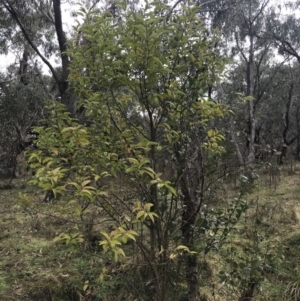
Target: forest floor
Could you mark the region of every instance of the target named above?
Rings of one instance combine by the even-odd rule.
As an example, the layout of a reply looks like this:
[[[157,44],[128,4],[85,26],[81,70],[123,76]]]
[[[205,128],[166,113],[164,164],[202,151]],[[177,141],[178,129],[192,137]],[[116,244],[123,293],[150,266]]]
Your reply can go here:
[[[0,300],[7,301],[11,300],[26,301],[49,301],[88,300],[83,297],[89,294],[89,289],[83,290],[86,274],[93,275],[96,279],[100,273],[97,269],[97,260],[95,251],[93,252],[77,249],[72,246],[68,246],[54,243],[53,239],[71,226],[62,219],[58,219],[50,215],[44,215],[24,208],[24,206],[19,204],[19,193],[31,193],[30,188],[25,187],[24,180],[14,180],[12,189],[0,189],[0,210],[1,214],[0,231]]]
[[[243,217],[218,254],[213,253],[201,260],[202,268],[208,272],[203,274],[201,281],[202,290],[206,295],[208,300],[238,300],[238,296],[245,286],[245,278],[242,274],[244,268],[254,257],[258,258],[258,270],[262,276],[259,287],[253,300],[269,301],[279,301],[300,300],[300,252],[300,166],[291,166],[280,170],[265,170],[260,172],[260,177],[256,180],[256,184],[248,196],[249,209]],[[0,300],[33,301],[104,300],[119,301],[115,294],[110,294],[113,284],[102,285],[97,296],[95,287],[97,284],[96,279],[100,276],[103,256],[98,256],[102,249],[96,244],[89,248],[80,248],[54,243],[53,238],[70,228],[70,224],[64,220],[27,209],[19,203],[19,193],[31,193],[31,188],[25,185],[25,180],[13,180],[13,188],[7,189],[3,186],[0,191]],[[223,267],[227,269],[226,276],[235,286],[220,284],[218,274]],[[230,252],[236,260],[223,261],[223,254],[227,259]],[[234,261],[237,263],[237,267],[228,271],[228,265]],[[231,185],[225,184],[230,195]],[[100,297],[100,293],[106,297]],[[244,261],[244,265],[239,264]]]

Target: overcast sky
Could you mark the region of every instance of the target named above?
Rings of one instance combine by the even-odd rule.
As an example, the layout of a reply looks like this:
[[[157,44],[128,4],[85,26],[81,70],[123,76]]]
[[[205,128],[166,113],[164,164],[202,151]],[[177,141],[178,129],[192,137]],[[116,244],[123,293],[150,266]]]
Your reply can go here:
[[[63,20],[65,21],[64,25],[64,29],[66,32],[70,32],[71,28],[74,24],[74,19],[71,15],[71,11],[78,9],[74,6],[70,7],[68,3],[62,3],[61,8],[62,8]],[[15,56],[16,55],[12,52],[11,53],[5,56],[4,55],[0,55],[0,72],[5,72],[7,66],[8,66],[14,63],[19,64],[19,58]],[[287,0],[271,0],[271,4],[272,3],[278,6],[281,5],[282,7],[282,12],[281,12],[283,15],[288,13],[286,9],[284,8],[284,4]],[[39,60],[43,67],[45,73],[51,74],[50,73],[48,67],[44,64],[42,63],[40,59]],[[51,63],[55,65],[55,61],[54,56],[51,60],[50,58]],[[13,50],[13,45],[11,49],[12,50]]]

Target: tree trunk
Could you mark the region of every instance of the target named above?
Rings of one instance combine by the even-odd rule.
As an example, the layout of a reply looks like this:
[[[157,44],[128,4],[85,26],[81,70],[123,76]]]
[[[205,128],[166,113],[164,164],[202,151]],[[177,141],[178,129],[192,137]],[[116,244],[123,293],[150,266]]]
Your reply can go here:
[[[198,270],[197,259],[196,255],[188,254],[185,262],[186,264],[186,277],[188,293],[188,300],[191,301],[200,301],[199,287],[198,274]]]
[[[155,219],[153,223],[150,224],[150,259],[156,265],[154,273],[154,283],[156,295],[155,298],[158,301],[166,301],[167,273],[166,264],[168,260],[164,251],[157,259],[157,253],[160,252],[162,246],[165,250],[169,249],[165,242],[163,238],[164,238],[161,222],[159,219]],[[152,211],[157,211],[159,207],[157,186],[152,185],[150,189],[151,203],[153,204]],[[151,168],[157,173],[157,158],[155,146],[151,146]],[[152,116],[149,112],[150,128],[150,140],[154,142],[158,140],[156,135],[156,131],[152,120]],[[159,264],[157,266],[156,263],[158,260]]]
[[[231,134],[231,138],[236,150],[237,158],[238,156],[239,166],[242,170],[243,168],[245,163],[241,152],[236,138],[234,125],[233,120],[231,120],[230,125]]]
[[[69,58],[66,53],[67,49],[67,40],[66,35],[63,29],[62,21],[61,8],[61,0],[53,0],[54,17],[55,23],[55,27],[61,55],[61,61],[62,73],[61,78],[59,82],[59,89],[61,98],[61,102],[65,104],[71,114],[75,116],[76,111],[75,104],[75,98],[74,94],[72,90],[69,86],[68,78],[69,74]]]
[[[249,100],[249,123],[250,127],[249,136],[249,143],[248,152],[247,163],[251,165],[252,164],[254,163],[255,159],[255,129],[256,125],[255,114],[255,109],[254,100],[252,99],[253,100]],[[255,97],[254,96],[254,36],[252,32],[252,27],[250,24],[249,32],[250,38],[249,59],[248,63],[247,64],[247,96]]]
[[[20,61],[20,66],[19,70],[20,82],[24,85],[28,85],[28,83],[29,83],[27,74],[28,70],[29,50],[28,52],[26,45],[23,51],[23,56],[21,60]]]
[[[293,102],[292,99],[293,93],[293,89],[294,85],[293,82],[290,86],[288,98],[288,100],[286,104],[285,119],[284,125],[284,129],[282,134],[282,138],[283,144],[281,149],[281,153],[279,157],[278,163],[281,165],[283,165],[283,158],[287,157],[286,156],[287,150],[290,145],[297,139],[298,139],[298,135],[294,136],[291,140],[288,141],[288,137],[287,137],[289,129],[290,121],[289,117]]]
[[[186,174],[182,176],[181,185],[181,190],[184,196],[183,201],[182,223],[181,228],[182,235],[183,245],[189,248],[193,248],[194,242],[194,230],[198,209],[199,211],[199,204],[197,204],[195,196],[195,192],[190,182],[189,175]],[[188,301],[200,301],[200,299],[198,273],[197,254],[187,254],[185,259],[186,271],[186,279],[188,295]]]
[[[297,109],[296,113],[297,129],[297,139],[296,156],[296,160],[299,161],[300,161],[300,106],[298,106]]]
[[[198,269],[197,258],[196,254],[187,254],[185,259],[186,271],[186,279],[188,295],[188,301],[200,301],[199,285],[198,276]],[[193,246],[194,240],[193,235],[193,231],[195,223],[196,218],[195,209],[191,200],[184,200],[184,205],[186,205],[186,209],[183,211],[182,222],[182,226],[181,228],[183,240],[183,245],[184,245],[190,248]]]

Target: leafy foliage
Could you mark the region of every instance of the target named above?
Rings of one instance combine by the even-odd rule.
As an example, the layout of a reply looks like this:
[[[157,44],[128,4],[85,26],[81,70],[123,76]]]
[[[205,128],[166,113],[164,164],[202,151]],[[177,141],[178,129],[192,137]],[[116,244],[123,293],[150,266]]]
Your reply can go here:
[[[117,24],[112,14],[88,12],[83,26],[77,28],[78,35],[70,45],[69,55],[72,59],[70,70],[70,81],[79,98],[77,106],[84,110],[84,124],[71,117],[62,104],[54,103],[48,105],[49,118],[39,127],[34,129],[39,134],[37,149],[27,154],[34,175],[30,182],[46,191],[52,191],[56,198],[55,203],[84,230],[93,228],[93,223],[85,217],[96,210],[102,219],[109,218],[114,222],[114,230],[109,233],[102,230],[100,242],[104,252],[112,254],[115,260],[125,260],[126,244],[136,241],[137,248],[130,257],[135,258],[142,256],[153,274],[156,298],[165,301],[168,283],[167,271],[183,261],[188,271],[186,281],[191,300],[198,297],[196,242],[198,230],[203,229],[201,239],[206,242],[212,229],[217,236],[219,231],[228,232],[243,210],[235,208],[236,216],[229,214],[224,219],[225,230],[208,219],[213,215],[205,215],[206,227],[196,221],[205,204],[209,206],[208,192],[215,181],[214,174],[217,168],[212,164],[224,151],[223,144],[224,136],[213,124],[217,118],[222,118],[229,113],[223,106],[210,100],[209,87],[222,77],[226,61],[213,49],[218,37],[209,37],[196,13],[197,7],[182,5],[180,13],[168,20],[164,16],[168,7],[161,3],[147,3],[139,13],[123,11]],[[63,234],[55,240],[76,241],[78,236],[76,232],[73,236]],[[89,233],[84,232],[86,240]],[[82,41],[78,47],[78,39]]]

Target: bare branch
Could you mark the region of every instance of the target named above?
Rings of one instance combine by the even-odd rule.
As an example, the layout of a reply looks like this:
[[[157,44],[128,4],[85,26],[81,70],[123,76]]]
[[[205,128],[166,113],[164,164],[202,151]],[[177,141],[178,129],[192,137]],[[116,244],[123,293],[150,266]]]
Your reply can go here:
[[[173,6],[168,13],[166,17],[167,22],[168,21],[175,8],[182,2],[185,0],[177,0],[177,1]],[[198,5],[200,8],[205,5],[208,4],[215,2],[217,1],[215,0],[209,0],[211,1],[207,1]]]
[[[175,8],[184,0],[178,0],[173,6],[169,12],[168,13],[166,17],[167,22],[168,21]]]
[[[259,16],[263,11],[268,4],[269,2],[269,0],[265,0],[260,9],[254,18],[253,17],[252,23],[254,23]]]
[[[35,5],[38,10],[45,16],[48,21],[54,25],[55,25],[54,17],[53,16],[50,10],[49,9],[47,13],[43,10],[42,10],[38,4],[37,0],[34,0]]]
[[[239,44],[238,35],[237,37],[237,32],[235,32],[235,35],[236,45],[243,58],[246,63],[248,63],[248,60],[245,55]]]

